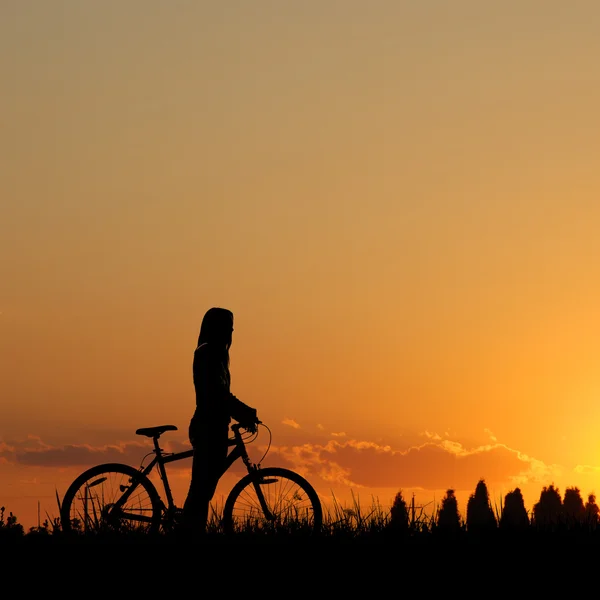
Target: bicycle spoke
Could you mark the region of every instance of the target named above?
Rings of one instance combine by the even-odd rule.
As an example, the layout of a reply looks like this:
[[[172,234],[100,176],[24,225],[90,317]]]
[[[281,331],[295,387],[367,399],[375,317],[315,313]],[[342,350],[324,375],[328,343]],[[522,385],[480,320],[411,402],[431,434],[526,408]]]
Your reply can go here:
[[[320,502],[312,487],[299,475],[286,469],[268,468],[263,470],[258,481],[255,476],[247,476],[233,489],[226,503],[224,514],[225,528],[230,531],[252,530],[257,531],[280,531],[289,532],[301,529],[312,530],[320,528],[322,518]]]
[[[131,532],[146,532],[156,530],[158,526],[161,512],[158,496],[153,485],[133,468],[126,465],[108,464],[93,468],[82,474],[72,485],[65,496],[61,513],[62,523],[68,523],[66,528],[86,533],[108,531]]]

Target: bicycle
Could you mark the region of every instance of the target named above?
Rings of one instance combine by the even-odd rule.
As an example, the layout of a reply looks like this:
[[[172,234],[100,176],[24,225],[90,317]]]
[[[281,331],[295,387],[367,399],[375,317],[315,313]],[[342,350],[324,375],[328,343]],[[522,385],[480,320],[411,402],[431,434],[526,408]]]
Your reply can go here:
[[[153,439],[153,450],[143,458],[138,468],[123,463],[107,463],[98,465],[83,472],[71,484],[64,495],[60,510],[61,525],[64,532],[141,532],[150,534],[173,531],[183,511],[175,505],[166,469],[168,463],[193,457],[193,449],[175,453],[166,452],[159,446],[159,439],[165,432],[178,430],[173,424],[136,429],[136,434]],[[272,435],[267,426],[260,421],[254,431],[237,423],[230,426],[234,437],[229,440],[230,449],[223,473],[227,471],[235,461],[241,458],[248,472],[233,486],[226,499],[222,514],[222,529],[227,534],[250,530],[254,532],[301,531],[313,534],[318,532],[322,525],[322,508],[318,494],[306,479],[290,469],[277,467],[264,467],[250,460],[246,445],[258,437],[258,427],[262,426],[269,432],[270,440],[261,462],[269,451]],[[156,468],[163,487],[165,501],[148,475]],[[144,461],[153,454],[152,460],[144,467]]]

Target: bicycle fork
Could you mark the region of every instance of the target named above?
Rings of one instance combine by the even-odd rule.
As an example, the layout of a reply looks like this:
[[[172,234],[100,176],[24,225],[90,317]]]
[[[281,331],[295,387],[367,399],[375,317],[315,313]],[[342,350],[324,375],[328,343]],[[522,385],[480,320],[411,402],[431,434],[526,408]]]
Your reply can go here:
[[[253,481],[253,485],[258,499],[266,519],[271,521],[275,518],[267,503],[261,486],[276,483],[278,479],[272,478],[266,478],[261,475],[259,466],[254,466]]]

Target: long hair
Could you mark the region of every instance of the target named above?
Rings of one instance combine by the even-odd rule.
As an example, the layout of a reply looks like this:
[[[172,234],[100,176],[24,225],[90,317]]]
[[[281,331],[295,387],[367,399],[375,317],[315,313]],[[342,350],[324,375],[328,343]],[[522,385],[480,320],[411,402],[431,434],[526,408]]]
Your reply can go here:
[[[230,310],[219,307],[213,307],[206,312],[202,321],[197,346],[208,342],[213,348],[222,352],[222,360],[227,367],[229,364],[229,349],[231,345],[234,315]]]

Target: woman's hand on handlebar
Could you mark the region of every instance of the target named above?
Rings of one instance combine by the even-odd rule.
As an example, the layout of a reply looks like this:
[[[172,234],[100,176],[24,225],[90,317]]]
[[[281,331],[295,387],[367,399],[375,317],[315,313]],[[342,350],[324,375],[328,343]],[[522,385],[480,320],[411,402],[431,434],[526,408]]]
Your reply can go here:
[[[248,431],[252,433],[256,433],[258,428],[258,426],[261,422],[257,417],[256,421],[245,426]]]
[[[258,418],[254,421],[244,421],[239,423],[240,427],[245,428],[248,432],[252,433],[256,433],[258,426],[261,422]]]

